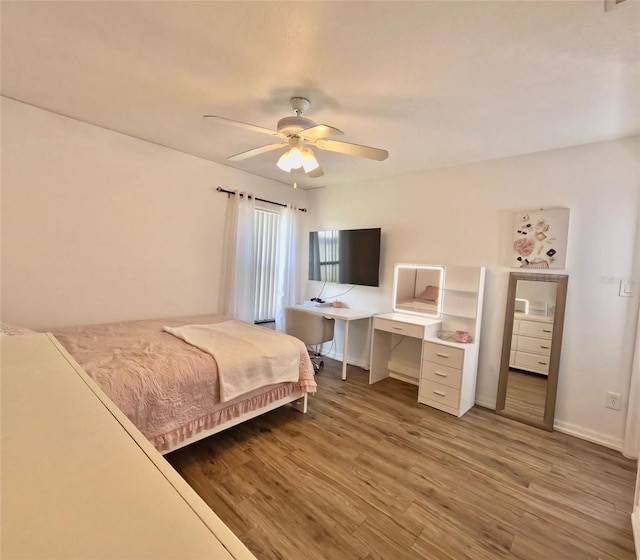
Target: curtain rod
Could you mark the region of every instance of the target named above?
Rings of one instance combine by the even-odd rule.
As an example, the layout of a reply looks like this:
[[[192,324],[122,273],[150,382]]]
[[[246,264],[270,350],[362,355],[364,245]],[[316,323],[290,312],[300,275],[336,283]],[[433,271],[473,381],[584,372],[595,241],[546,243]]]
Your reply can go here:
[[[282,203],[276,202],[260,198],[250,195],[247,196],[250,198],[254,198],[254,200],[275,205],[283,207],[287,207],[289,205]],[[221,192],[230,195],[234,195],[237,194],[233,191],[227,190],[221,187],[217,187],[217,192]],[[307,208],[299,208],[298,210],[302,212],[307,212]],[[241,198],[245,194],[240,193]]]

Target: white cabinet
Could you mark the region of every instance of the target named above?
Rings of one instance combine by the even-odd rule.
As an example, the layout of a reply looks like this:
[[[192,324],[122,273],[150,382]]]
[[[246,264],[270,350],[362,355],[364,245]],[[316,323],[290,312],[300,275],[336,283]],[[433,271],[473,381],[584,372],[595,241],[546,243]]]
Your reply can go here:
[[[548,317],[522,314],[518,313],[514,321],[512,341],[510,356],[510,367],[544,375],[548,375],[549,369],[552,336],[553,332],[553,317]]]
[[[118,409],[50,334],[26,334],[0,337],[2,365],[2,554],[6,558],[110,559],[119,558],[154,559],[256,559],[249,551]]]
[[[370,384],[389,376],[418,386],[418,402],[460,417],[474,405],[485,272],[483,267],[468,267],[446,266],[441,319],[433,319],[401,313],[374,316],[371,349]],[[459,330],[469,333],[473,340],[469,343],[457,343],[439,338],[438,333],[453,333]]]
[[[431,341],[423,341],[423,357],[418,399],[419,402],[445,411],[455,415],[459,415],[460,400],[462,380],[462,369],[464,362],[464,350],[447,346]]]
[[[461,416],[475,404],[475,396],[477,365],[477,347],[472,344],[458,344],[426,339],[423,343],[423,356],[418,401],[423,404],[436,408],[457,416]]]

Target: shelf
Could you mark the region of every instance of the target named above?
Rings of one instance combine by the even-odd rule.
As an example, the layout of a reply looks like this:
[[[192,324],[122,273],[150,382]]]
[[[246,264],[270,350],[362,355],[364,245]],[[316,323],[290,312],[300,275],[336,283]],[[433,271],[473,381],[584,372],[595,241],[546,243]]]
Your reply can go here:
[[[476,315],[475,313],[471,314],[455,313],[447,312],[442,311],[441,315],[446,316],[461,318],[465,319],[474,320],[476,319]]]
[[[469,343],[460,343],[453,341],[441,339],[437,337],[435,338],[430,338],[423,340],[426,342],[433,343],[460,349],[465,350],[470,348],[474,348],[478,345],[474,339]]]
[[[447,265],[445,268],[445,290],[478,293],[480,282],[480,267],[452,266]]]
[[[442,314],[449,315],[453,315],[471,318],[476,318],[478,301],[477,292],[449,291],[445,290],[443,295],[442,308]]]
[[[456,292],[465,294],[469,294],[475,296],[478,294],[477,289],[463,289],[449,288],[445,288],[444,287],[443,292]]]

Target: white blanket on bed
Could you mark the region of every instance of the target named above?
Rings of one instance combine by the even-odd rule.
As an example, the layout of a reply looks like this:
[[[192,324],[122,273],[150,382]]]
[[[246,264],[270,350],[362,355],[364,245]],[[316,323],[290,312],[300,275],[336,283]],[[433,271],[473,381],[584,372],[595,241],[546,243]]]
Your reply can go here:
[[[205,325],[186,325],[178,327],[164,327],[163,330],[213,356],[217,363],[220,383],[220,398],[223,403],[253,390],[269,385],[285,382],[299,382],[299,372],[300,354],[296,345],[288,335],[234,320]]]

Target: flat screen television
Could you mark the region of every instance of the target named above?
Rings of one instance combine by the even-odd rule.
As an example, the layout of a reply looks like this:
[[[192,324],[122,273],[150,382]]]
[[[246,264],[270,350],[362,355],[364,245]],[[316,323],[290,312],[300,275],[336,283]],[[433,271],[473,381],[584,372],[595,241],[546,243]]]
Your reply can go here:
[[[309,279],[318,281],[369,286],[379,286],[379,276],[381,228],[315,231],[309,233]]]

